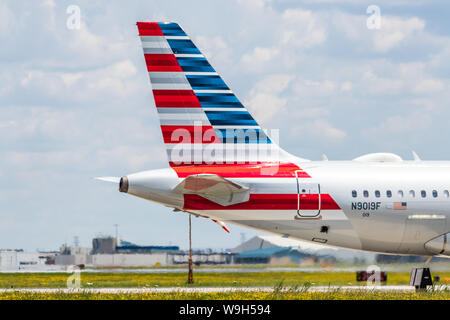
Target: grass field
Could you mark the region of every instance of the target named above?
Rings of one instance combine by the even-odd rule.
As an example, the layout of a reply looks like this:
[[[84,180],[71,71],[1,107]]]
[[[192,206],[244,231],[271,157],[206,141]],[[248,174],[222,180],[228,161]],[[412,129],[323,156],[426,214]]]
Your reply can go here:
[[[183,287],[187,286],[210,287],[241,287],[264,286],[273,287],[282,283],[286,286],[302,286],[306,284],[316,286],[337,286],[358,285],[355,272],[242,272],[194,273],[195,284],[187,285],[187,273],[105,273],[81,272],[81,287],[88,288],[101,288],[110,287],[125,288],[136,287],[140,288],[151,287]],[[65,273],[0,273],[0,288],[65,288],[69,274]],[[387,285],[409,285],[410,272],[388,272]],[[443,283],[450,282],[450,271],[438,273]]]
[[[361,290],[346,292],[338,289],[330,292],[308,292],[309,286],[335,286],[364,285],[364,283],[357,283],[355,272],[240,272],[194,273],[195,284],[187,285],[187,275],[183,273],[98,273],[86,271],[81,273],[81,288],[143,288],[166,287],[257,287],[261,286],[274,288],[274,292],[238,292],[194,293],[181,292],[161,293],[103,293],[81,292],[69,293],[65,292],[51,293],[21,292],[10,291],[0,293],[0,299],[106,299],[223,299],[227,300],[250,299],[360,299],[442,299],[450,300],[450,291],[420,292],[385,292]],[[66,288],[69,274],[63,273],[0,273],[0,288]],[[387,285],[409,285],[410,272],[389,272]],[[437,273],[445,284],[450,278],[450,271]]]
[[[86,292],[76,293],[36,293],[16,292],[0,293],[0,300],[106,300],[450,300],[450,291],[436,292],[393,292],[361,291],[343,292],[339,290],[328,292],[305,292],[302,290],[289,290],[284,292],[276,292],[272,293],[262,292],[226,292],[204,293],[184,293],[180,292],[166,293],[90,293]]]

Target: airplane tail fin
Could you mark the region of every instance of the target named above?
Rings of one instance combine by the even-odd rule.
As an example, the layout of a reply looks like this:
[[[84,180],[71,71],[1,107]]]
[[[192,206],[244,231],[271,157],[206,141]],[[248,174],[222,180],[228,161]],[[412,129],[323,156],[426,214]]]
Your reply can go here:
[[[171,167],[217,163],[225,164],[276,161],[284,158],[293,157],[281,149],[267,135],[187,35],[177,23],[149,22],[136,22],[142,43],[145,60],[152,87],[155,104],[158,112],[164,142],[166,147]]]

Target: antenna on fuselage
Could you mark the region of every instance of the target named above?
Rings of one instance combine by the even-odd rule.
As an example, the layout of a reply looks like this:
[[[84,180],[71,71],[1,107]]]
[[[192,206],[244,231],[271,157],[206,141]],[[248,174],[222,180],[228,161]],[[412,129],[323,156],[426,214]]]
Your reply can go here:
[[[420,157],[419,157],[415,151],[412,151],[412,153],[414,161],[421,161]]]

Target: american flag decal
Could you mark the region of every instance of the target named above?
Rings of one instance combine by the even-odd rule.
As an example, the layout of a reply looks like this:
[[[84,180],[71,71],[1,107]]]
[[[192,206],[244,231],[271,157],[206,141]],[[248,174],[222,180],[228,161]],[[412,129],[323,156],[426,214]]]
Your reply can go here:
[[[394,210],[406,210],[407,208],[407,203],[405,202],[394,202]]]

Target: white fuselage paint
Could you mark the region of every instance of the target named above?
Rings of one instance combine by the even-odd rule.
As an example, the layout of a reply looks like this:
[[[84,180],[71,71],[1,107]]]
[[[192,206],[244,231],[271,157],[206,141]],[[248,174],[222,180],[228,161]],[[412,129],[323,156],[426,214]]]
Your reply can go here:
[[[321,194],[329,194],[339,206],[341,210],[322,210],[317,217],[301,217],[296,210],[226,210],[189,210],[189,212],[207,217],[285,236],[310,241],[317,241],[329,245],[369,251],[388,253],[429,255],[441,253],[428,251],[425,244],[431,240],[449,232],[450,200],[448,193],[450,189],[450,162],[410,161],[392,162],[316,161],[295,163],[312,177],[306,180],[319,184]],[[170,168],[133,174],[128,176],[129,184],[128,193],[178,209],[183,210],[183,195],[172,192],[176,185],[183,180]],[[252,194],[297,194],[297,178],[226,178],[240,184],[248,186]],[[406,210],[395,210],[394,202],[406,202]],[[389,189],[392,194],[391,198],[385,194]],[[379,198],[374,194],[377,190],[381,192]],[[354,189],[357,193],[356,198],[351,194]],[[426,196],[422,198],[421,191],[426,191]],[[364,196],[364,190],[368,190],[368,197]],[[437,191],[437,197],[433,196],[433,190]],[[327,233],[322,229],[328,227]],[[404,192],[402,197],[398,191]]]

